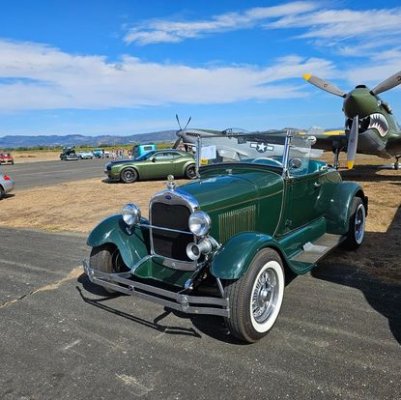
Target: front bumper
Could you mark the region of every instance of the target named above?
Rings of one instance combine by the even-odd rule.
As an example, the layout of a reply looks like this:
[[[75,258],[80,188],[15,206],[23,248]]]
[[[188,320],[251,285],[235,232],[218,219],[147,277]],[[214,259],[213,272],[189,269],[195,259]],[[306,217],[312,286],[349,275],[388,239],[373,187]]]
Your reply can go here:
[[[116,182],[117,182],[121,179],[120,178],[119,176],[115,176],[111,174],[111,171],[107,171],[105,170],[104,172],[107,177],[109,181]]]
[[[91,268],[87,259],[83,259],[83,264],[84,270],[90,281],[98,285],[105,287],[114,291],[129,295],[133,295],[164,306],[189,314],[201,314],[216,315],[226,317],[230,316],[229,302],[227,298],[206,296],[201,296],[184,294],[185,289],[178,292],[164,289],[158,287],[133,280],[130,272],[118,273],[107,273]]]

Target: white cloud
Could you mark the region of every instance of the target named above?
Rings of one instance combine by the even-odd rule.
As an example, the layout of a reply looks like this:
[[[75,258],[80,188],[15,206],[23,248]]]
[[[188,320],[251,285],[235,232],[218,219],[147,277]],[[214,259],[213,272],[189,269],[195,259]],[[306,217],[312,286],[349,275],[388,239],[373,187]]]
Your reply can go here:
[[[283,4],[278,6],[253,8],[240,12],[232,12],[214,16],[204,20],[186,21],[153,20],[131,27],[126,34],[124,39],[126,43],[135,43],[139,45],[146,45],[158,43],[174,43],[186,40],[224,32],[245,29],[258,28],[268,30],[287,30],[289,35],[296,29],[301,32],[291,39],[308,40],[317,47],[324,47],[341,55],[359,56],[358,51],[359,46],[362,54],[368,45],[369,50],[364,56],[370,56],[375,51],[386,49],[390,46],[400,46],[399,39],[401,32],[401,7],[395,8],[368,9],[362,10],[342,9],[338,7],[329,8],[316,1],[298,1]]]
[[[277,6],[252,8],[241,13],[237,12],[227,13],[212,17],[210,20],[206,20],[187,22],[178,22],[159,20],[153,20],[143,24],[130,28],[124,39],[128,43],[135,43],[142,45],[165,42],[179,42],[191,38],[201,37],[208,34],[235,30],[253,27],[268,19],[290,16],[295,16],[302,13],[309,12],[318,8],[317,4],[307,1],[298,1]]]
[[[349,39],[357,37],[371,38],[385,35],[389,35],[393,37],[399,36],[401,32],[401,8],[395,8],[391,9],[374,9],[362,11],[346,10],[322,10],[300,15],[292,15],[281,18],[264,26],[269,29],[276,28],[286,29],[293,28],[305,28],[308,30],[298,37],[305,38],[328,39]]]
[[[290,79],[299,79],[305,72],[318,70],[322,76],[330,75],[334,68],[330,61],[314,58],[306,59],[296,56],[290,56],[277,60],[270,66],[212,66],[195,68],[180,64],[160,64],[148,62],[129,56],[122,57],[119,63],[109,63],[105,57],[88,55],[72,55],[42,44],[0,41],[0,88],[2,95],[0,99],[0,110],[43,109],[58,109],[62,108],[91,109],[160,105],[176,103],[195,104],[219,104],[248,100],[264,100],[280,98],[296,98],[304,95],[302,83],[295,85],[282,81]]]

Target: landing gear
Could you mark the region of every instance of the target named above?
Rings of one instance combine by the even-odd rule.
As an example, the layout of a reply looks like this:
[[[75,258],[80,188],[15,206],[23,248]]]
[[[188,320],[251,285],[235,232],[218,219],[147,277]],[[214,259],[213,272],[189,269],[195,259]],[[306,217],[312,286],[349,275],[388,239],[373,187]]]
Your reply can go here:
[[[339,157],[341,149],[338,147],[337,147],[333,149],[334,156],[334,160],[333,165],[335,169],[338,169],[339,167]]]
[[[401,157],[401,155],[394,157],[396,158],[396,162],[394,164],[394,168],[395,170],[399,170],[400,166],[399,160]]]
[[[339,160],[339,158],[341,151],[345,151],[345,147],[342,143],[338,142],[334,142],[336,143],[333,143],[332,151],[334,155],[333,167],[336,169],[338,169],[340,165]]]

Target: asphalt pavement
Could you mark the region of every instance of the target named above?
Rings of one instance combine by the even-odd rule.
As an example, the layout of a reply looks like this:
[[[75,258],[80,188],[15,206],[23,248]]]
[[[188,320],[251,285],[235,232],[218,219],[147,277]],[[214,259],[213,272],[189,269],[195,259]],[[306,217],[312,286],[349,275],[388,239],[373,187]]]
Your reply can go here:
[[[88,160],[64,161],[46,161],[40,162],[22,163],[11,165],[2,165],[1,170],[10,175],[16,183],[15,191],[33,188],[40,186],[48,186],[61,183],[98,177],[102,179],[105,178],[104,170],[104,166],[110,159],[86,159]]]
[[[329,257],[313,273],[298,277],[287,286],[282,311],[275,326],[268,336],[256,344],[244,345],[231,339],[220,318],[207,316],[189,317],[134,297],[124,296],[109,297],[99,288],[88,282],[79,267],[84,256],[88,254],[84,237],[0,228],[0,400],[127,399],[375,399],[401,399],[401,290],[370,279],[345,265],[332,265]]]

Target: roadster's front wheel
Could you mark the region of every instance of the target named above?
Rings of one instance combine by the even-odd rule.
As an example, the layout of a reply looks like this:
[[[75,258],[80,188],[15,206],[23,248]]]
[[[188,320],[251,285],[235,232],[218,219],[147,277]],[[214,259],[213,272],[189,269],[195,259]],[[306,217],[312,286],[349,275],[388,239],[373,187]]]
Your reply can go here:
[[[115,273],[124,272],[128,270],[122,259],[119,251],[116,246],[109,244],[104,245],[92,248],[89,261],[90,267],[95,270],[107,273]],[[113,290],[105,287],[105,290],[110,293],[116,293]]]
[[[280,255],[274,250],[269,248],[261,250],[254,258],[247,271],[243,276],[226,287],[226,293],[229,299],[230,307],[230,317],[226,319],[227,324],[231,334],[242,341],[250,343],[255,342],[267,334],[274,324],[278,316],[282,303],[285,283],[283,265]]]

